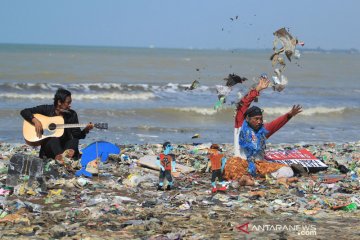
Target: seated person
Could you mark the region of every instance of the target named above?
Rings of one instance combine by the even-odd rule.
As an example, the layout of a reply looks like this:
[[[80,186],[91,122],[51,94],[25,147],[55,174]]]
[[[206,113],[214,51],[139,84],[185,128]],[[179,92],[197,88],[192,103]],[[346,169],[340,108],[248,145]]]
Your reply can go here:
[[[63,163],[64,157],[75,158],[76,160],[79,156],[79,151],[78,147],[79,143],[79,139],[84,139],[89,132],[94,126],[90,123],[82,130],[79,128],[64,128],[64,134],[60,137],[52,137],[46,138],[42,141],[39,156],[41,158],[50,158],[55,159]],[[77,113],[74,110],[70,109],[72,100],[70,91],[63,89],[58,89],[54,97],[54,105],[42,105],[31,108],[26,108],[21,111],[21,116],[27,121],[34,125],[38,137],[42,136],[43,129],[42,124],[38,119],[34,117],[34,114],[41,114],[48,117],[59,116],[63,116],[65,124],[79,124]]]
[[[293,170],[288,166],[283,164],[273,163],[264,160],[264,157],[266,145],[266,140],[289,121],[294,116],[302,111],[302,107],[299,105],[294,105],[292,109],[287,113],[281,116],[269,123],[263,125],[263,119],[262,110],[255,106],[249,108],[252,101],[258,96],[260,91],[267,88],[269,85],[269,80],[265,78],[261,78],[259,83],[256,88],[251,90],[247,95],[242,98],[238,107],[235,121],[234,142],[234,152],[235,156],[227,160],[224,171],[224,177],[229,180],[234,179],[239,179],[244,175],[248,175],[249,174],[253,176],[271,174],[274,178],[287,177],[293,177]]]

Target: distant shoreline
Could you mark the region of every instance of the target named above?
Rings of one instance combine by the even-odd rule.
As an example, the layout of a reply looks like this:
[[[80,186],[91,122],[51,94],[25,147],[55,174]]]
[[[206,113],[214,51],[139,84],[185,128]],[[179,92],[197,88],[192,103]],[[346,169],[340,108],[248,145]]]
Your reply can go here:
[[[233,51],[237,52],[258,51],[260,52],[265,51],[272,51],[272,48],[256,48],[258,49],[250,48],[231,48],[227,49],[223,48],[181,48],[157,47],[149,46],[147,47],[143,46],[138,47],[134,46],[115,46],[79,45],[55,44],[28,43],[0,43],[0,50],[2,46],[3,47],[39,47],[44,48],[42,47],[49,48],[76,48],[113,49],[141,49],[164,50],[177,50],[200,51],[205,51],[203,50],[210,51]],[[355,54],[359,54],[360,50],[355,48],[345,49],[323,49],[318,47],[316,48],[300,48],[301,52],[305,53],[305,52],[328,53],[340,53]]]

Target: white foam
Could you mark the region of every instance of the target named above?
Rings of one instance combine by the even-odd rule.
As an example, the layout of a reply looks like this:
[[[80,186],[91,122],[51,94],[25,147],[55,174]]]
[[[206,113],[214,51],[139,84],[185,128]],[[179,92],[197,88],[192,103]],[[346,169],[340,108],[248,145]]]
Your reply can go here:
[[[146,91],[149,87],[149,84],[131,84],[109,83],[76,83],[68,84],[48,83],[7,83],[3,84],[0,84],[0,86],[3,85],[19,90],[37,88],[44,90],[55,89],[62,87],[66,89],[84,91],[90,91],[91,88],[109,90],[121,90],[127,87],[138,87],[142,88]]]
[[[111,90],[112,89],[122,90],[123,89],[122,84],[114,83],[83,83],[79,84],[69,84],[69,88],[72,89],[80,90],[84,91],[90,91],[90,89],[95,87],[99,89]]]
[[[325,107],[316,107],[312,108],[303,108],[303,111],[298,115],[302,114],[301,115],[309,116],[317,114],[323,114],[336,113],[340,114],[344,112],[346,108],[344,107],[331,108]],[[264,113],[270,115],[281,115],[286,113],[290,111],[291,109],[291,107],[276,107],[274,108],[264,108]]]
[[[201,108],[195,107],[192,107],[188,108],[175,108],[176,110],[186,112],[194,112],[198,114],[205,115],[213,115],[217,114],[218,111],[217,111],[212,108]]]
[[[141,87],[145,89],[148,89],[149,88],[149,84],[127,84],[127,86],[131,87],[135,86],[136,87]]]
[[[153,98],[155,98],[155,95],[152,93],[143,93],[133,94],[113,93],[109,93],[105,94],[101,93],[102,94],[77,94],[73,96],[74,99],[83,100],[93,100],[97,99],[110,100],[147,100]]]
[[[157,138],[160,136],[155,135],[151,135],[141,134],[137,134],[135,135],[141,138]]]
[[[164,91],[170,93],[174,93],[178,91],[179,87],[179,84],[170,83],[166,84],[163,88],[162,86],[163,90]]]
[[[155,97],[156,96],[152,93],[147,93],[129,94],[113,93],[109,93],[105,94],[103,93],[95,94],[97,93],[94,93],[90,94],[74,94],[71,98],[78,100],[132,100],[147,100]],[[0,98],[21,99],[51,99],[55,96],[54,95],[53,93],[49,94],[43,94],[45,93],[37,94],[30,94],[8,93],[0,93]]]
[[[59,88],[63,88],[67,89],[71,91],[75,90],[83,93],[102,91],[110,92],[125,91],[133,92],[135,90],[139,92],[144,91],[148,91],[159,92],[157,91],[165,92],[174,93],[178,92],[181,88],[189,87],[191,84],[168,83],[164,85],[160,85],[138,84],[131,84],[109,83],[73,83],[69,84],[47,83],[6,83],[4,84],[0,84],[0,86],[4,86],[11,89],[18,90],[32,90],[35,94],[38,89],[46,91],[50,90],[54,91]],[[202,91],[206,91],[210,89],[208,86],[201,85],[196,89]]]
[[[9,93],[1,93],[0,96],[0,98],[18,99],[52,99],[54,96],[54,94],[43,94],[45,93],[37,94],[27,94]]]

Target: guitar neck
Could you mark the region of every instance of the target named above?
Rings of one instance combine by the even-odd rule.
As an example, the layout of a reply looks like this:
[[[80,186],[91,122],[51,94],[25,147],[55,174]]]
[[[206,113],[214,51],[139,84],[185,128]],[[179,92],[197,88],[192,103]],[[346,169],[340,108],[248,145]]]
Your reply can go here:
[[[66,128],[74,128],[81,127],[85,127],[88,125],[86,124],[58,124],[57,123],[56,128],[61,128],[59,129]]]

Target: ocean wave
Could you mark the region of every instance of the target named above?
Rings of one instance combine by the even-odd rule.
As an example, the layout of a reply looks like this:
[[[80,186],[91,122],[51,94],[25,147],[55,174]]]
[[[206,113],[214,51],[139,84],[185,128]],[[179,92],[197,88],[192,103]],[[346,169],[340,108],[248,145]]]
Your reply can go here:
[[[196,131],[196,128],[177,128],[165,127],[161,127],[146,125],[139,125],[135,127],[132,127],[131,129],[136,131],[141,130],[139,131],[154,132],[162,132],[177,133],[181,132],[182,133],[188,132],[192,132]]]
[[[192,107],[186,108],[186,107],[184,108],[174,108],[174,110],[185,112],[196,113],[196,114],[205,115],[215,115],[219,113],[219,111],[215,110],[212,108],[208,108]],[[224,110],[220,110],[220,112],[226,111],[225,108]]]
[[[141,138],[157,138],[160,137],[156,135],[152,135],[140,134],[134,134],[137,136]]]
[[[38,93],[40,94],[33,94],[9,93],[0,93],[0,98],[11,99],[52,99],[54,96],[53,92],[52,94]]]
[[[73,99],[78,100],[146,100],[157,97],[152,93],[136,93],[132,94],[128,93],[106,93],[108,94],[102,93],[91,93],[87,94],[76,94],[72,96]],[[0,98],[11,99],[53,99],[54,95],[52,92],[52,94],[46,93],[33,94],[19,93],[0,93]]]
[[[101,110],[101,114],[105,116],[115,116],[119,117],[140,115],[141,116],[147,116],[150,114],[154,116],[175,116],[179,118],[183,117],[186,118],[190,116],[196,117],[197,116],[223,118],[231,117],[234,116],[234,107],[227,106],[217,111],[212,108],[190,107],[161,108],[142,108],[138,109],[134,108],[130,110]],[[323,115],[321,116],[332,115],[351,114],[355,112],[355,114],[360,114],[360,108],[354,108],[338,107],[334,108],[326,107],[313,107],[311,108],[304,108],[303,111],[298,116],[304,116]],[[284,114],[290,111],[291,107],[275,107],[271,108],[264,108],[264,115],[270,115],[279,116]],[[95,115],[95,113],[100,114],[99,110],[93,110]],[[91,110],[87,110],[87,114],[93,114]],[[143,126],[143,129],[146,130],[146,126]]]
[[[163,120],[166,119],[185,119],[192,118],[195,120],[199,118],[214,117],[220,120],[224,118],[231,118],[234,112],[232,108],[225,108],[217,112],[209,108],[193,108],[134,108],[125,110],[103,109],[88,109],[82,112],[87,115],[94,115],[108,117],[113,118],[119,117],[123,119],[126,118],[136,118],[136,116],[141,119],[150,117],[151,115],[151,119],[156,119],[158,118]],[[145,125],[139,127],[143,130],[151,130]],[[161,128],[156,130],[161,131]]]
[[[337,114],[342,114],[346,112],[351,110],[351,108],[341,107],[333,107],[335,108],[327,107],[313,107],[311,108],[303,108],[303,110],[300,114],[304,116],[320,115]],[[264,108],[264,113],[268,115],[281,115],[286,113],[290,111],[289,107],[276,107],[272,108]]]
[[[149,91],[149,84],[131,84],[109,83],[84,83],[68,84],[46,83],[4,83],[0,85],[1,89],[8,91],[17,91],[19,90],[24,91],[28,91],[49,90],[53,91],[59,88],[64,88],[73,91],[79,92],[100,91],[108,92],[115,91]]]
[[[167,83],[162,85],[140,84],[113,83],[83,83],[69,84],[47,83],[0,83],[0,89],[4,92],[13,92],[17,93],[25,91],[28,93],[34,93],[40,91],[55,91],[59,88],[64,88],[77,93],[100,92],[135,92],[160,92],[158,91],[174,93],[172,92],[185,91],[192,83],[187,84]],[[212,89],[215,90],[215,87],[211,87],[202,85],[195,90],[198,91],[207,91]]]
[[[132,94],[151,93],[161,98],[165,97],[166,98],[170,95],[174,97],[183,98],[184,94],[188,96],[201,96],[205,95],[212,96],[216,96],[216,84],[210,85],[212,84],[207,85],[202,82],[200,84],[197,88],[191,91],[187,90],[191,86],[191,81],[188,83],[175,83],[153,84],[140,83],[136,84],[128,83],[71,83],[67,84],[51,83],[0,83],[0,97],[15,98],[24,94],[27,96],[33,96],[36,98],[50,98],[46,96],[50,93],[54,93],[59,88],[64,88],[70,90],[74,95],[83,94],[95,94],[112,96],[109,98],[105,97],[104,99],[112,99],[115,94]],[[358,89],[346,89],[341,91],[331,88],[323,88],[303,87],[292,88],[291,91],[284,92],[285,95],[291,94],[294,98],[299,95],[324,97],[328,98],[341,97],[351,97],[355,98],[360,90]],[[237,99],[240,95],[244,95],[248,90],[249,86],[237,84],[231,92],[230,96]],[[265,91],[264,96],[269,96],[269,94],[278,94],[270,90]],[[98,97],[94,98],[90,97],[86,97],[85,99],[102,99]],[[12,97],[8,94],[19,94]],[[115,101],[122,98],[115,97]],[[125,97],[125,99],[133,99],[130,97]]]
[[[79,94],[74,96],[74,99],[83,100],[81,99],[88,100],[100,99],[103,100],[146,100],[157,97],[152,93],[125,94],[119,93],[110,93],[108,94]]]
[[[4,93],[25,94],[43,94],[54,93],[59,88],[63,88],[67,89],[76,95],[79,94],[115,94],[119,93],[123,94],[128,93],[132,94],[135,93],[151,93],[161,98],[170,95],[177,97],[182,98],[185,93],[188,96],[196,96],[203,95],[216,96],[216,84],[212,85],[206,85],[202,83],[195,89],[190,91],[186,89],[191,86],[191,82],[187,83],[175,83],[153,84],[137,83],[139,84],[121,83],[72,83],[68,84],[48,83],[0,83],[0,94]],[[328,98],[339,97],[356,97],[360,89],[350,89],[339,91],[337,89],[329,88],[297,87],[291,89],[291,92],[284,92],[285,95],[290,94],[295,97],[298,95],[326,97]],[[238,98],[237,93],[244,95],[248,90],[248,86],[237,84],[230,93],[231,97],[235,97]],[[277,93],[270,90],[266,90],[264,96]]]
[[[300,115],[304,116],[323,115],[330,115],[339,114],[350,113],[354,111],[360,112],[360,108],[335,107],[314,107],[306,108],[306,106],[300,114]],[[194,114],[206,116],[225,115],[233,114],[235,110],[234,111],[234,107],[227,106],[217,111],[212,108],[200,108],[196,107],[180,108],[168,109],[169,112],[173,111],[177,111],[186,112],[193,115]],[[276,116],[282,115],[290,111],[291,107],[265,107],[263,112],[267,115],[278,115]]]

